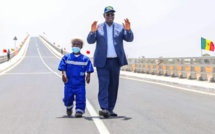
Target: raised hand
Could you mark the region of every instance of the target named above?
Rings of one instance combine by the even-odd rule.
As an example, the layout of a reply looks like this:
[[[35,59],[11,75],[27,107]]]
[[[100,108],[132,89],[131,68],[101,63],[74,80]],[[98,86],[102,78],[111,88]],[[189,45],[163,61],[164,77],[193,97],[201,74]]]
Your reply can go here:
[[[97,26],[97,22],[99,21],[94,21],[91,26],[91,32],[96,32],[97,31],[99,26]]]
[[[127,30],[131,30],[130,26],[130,22],[129,19],[125,18],[127,19],[124,19],[123,27]]]

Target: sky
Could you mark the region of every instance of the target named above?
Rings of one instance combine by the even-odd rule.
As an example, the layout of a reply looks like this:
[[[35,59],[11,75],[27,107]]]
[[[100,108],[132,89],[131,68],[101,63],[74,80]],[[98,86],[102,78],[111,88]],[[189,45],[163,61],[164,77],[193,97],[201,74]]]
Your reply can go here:
[[[104,22],[103,13],[105,6],[111,6],[116,10],[114,22],[122,24],[125,18],[129,19],[131,23],[131,28],[134,34],[134,42],[124,42],[124,47],[128,58],[138,58],[143,56],[146,58],[169,57],[198,57],[205,53],[215,56],[215,52],[205,51],[201,51],[201,36],[214,42],[215,42],[215,7],[214,9],[215,1],[211,0],[140,0],[62,0],[0,0],[0,55],[2,55],[2,49],[13,48],[16,43],[17,48],[24,38],[29,34],[33,37],[34,36],[42,35],[47,38],[50,42],[54,43],[62,48],[66,48],[67,52],[71,52],[71,47],[70,40],[74,37],[82,37],[85,42],[83,49],[81,50],[84,55],[88,49],[91,53],[88,56],[92,57],[95,48],[95,44],[89,45],[86,40],[88,34],[90,30],[92,22],[96,20],[100,23]],[[12,39],[16,36],[18,39],[16,42]]]

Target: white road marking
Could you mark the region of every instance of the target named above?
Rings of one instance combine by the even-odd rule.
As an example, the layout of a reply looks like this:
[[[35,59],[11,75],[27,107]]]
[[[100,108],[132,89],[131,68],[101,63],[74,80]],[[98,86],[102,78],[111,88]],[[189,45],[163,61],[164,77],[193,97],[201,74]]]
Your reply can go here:
[[[4,75],[35,75],[48,74],[53,74],[53,72],[29,72],[23,73],[25,72],[21,73],[7,73]]]
[[[100,118],[92,118],[100,134],[110,134],[110,133],[107,128],[103,122]],[[94,117],[98,117],[99,116],[91,104],[88,100],[89,99],[86,99],[87,109],[91,116]]]
[[[137,79],[135,78],[131,78],[120,76],[120,78],[122,78],[132,80],[144,82],[151,83],[159,85],[168,86],[168,87],[177,88],[178,89],[187,91],[192,92],[203,94],[208,95],[215,96],[215,94],[213,93],[209,93],[201,91],[194,90],[186,88],[180,87],[175,86],[161,83],[155,82],[144,80]]]
[[[39,56],[25,56],[25,58],[39,58]],[[43,56],[43,58],[48,58],[53,59],[51,58],[55,58],[57,57],[49,56]]]
[[[56,72],[51,69],[45,62],[42,57],[40,52],[38,48],[37,48],[39,55],[40,58],[44,65],[52,72],[58,76],[61,77],[61,75],[60,75]]]
[[[61,59],[58,55],[53,52],[53,50],[51,50],[50,46],[47,45],[46,42],[42,41],[44,40],[40,38],[40,39],[46,47],[56,58]]]
[[[105,125],[101,119],[99,118],[92,118],[100,134],[110,134],[110,133]],[[91,104],[87,98],[86,100],[87,106],[86,104],[87,109],[90,114],[90,115],[94,117],[94,116],[98,116],[99,117],[99,116]],[[44,61],[42,57],[38,48],[37,48],[39,55],[40,58],[44,65],[52,72],[58,76],[60,77],[62,76],[52,70]],[[36,41],[35,42],[36,44]]]

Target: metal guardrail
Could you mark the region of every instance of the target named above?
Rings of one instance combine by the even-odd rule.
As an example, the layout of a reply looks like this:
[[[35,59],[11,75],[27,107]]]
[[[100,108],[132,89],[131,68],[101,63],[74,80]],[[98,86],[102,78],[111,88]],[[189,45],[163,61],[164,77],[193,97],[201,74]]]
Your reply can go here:
[[[204,57],[185,57],[165,58],[128,58],[128,65],[122,67],[121,70],[126,71],[128,71],[136,73],[141,73],[154,75],[170,77],[176,77],[185,79],[196,80],[204,81],[215,82],[215,56],[206,56]],[[59,52],[61,53],[61,49],[60,49],[48,41],[45,37],[41,36],[40,37],[42,38],[48,43],[55,49]],[[63,51],[63,54],[67,54],[69,52]],[[93,60],[93,58],[90,59]]]
[[[10,59],[12,59],[15,55],[19,53],[19,52],[22,48],[23,45],[29,36],[28,34],[27,37],[26,36],[22,43],[22,46],[17,50],[11,53],[10,54]],[[7,54],[5,55],[0,56],[0,64],[8,61]]]

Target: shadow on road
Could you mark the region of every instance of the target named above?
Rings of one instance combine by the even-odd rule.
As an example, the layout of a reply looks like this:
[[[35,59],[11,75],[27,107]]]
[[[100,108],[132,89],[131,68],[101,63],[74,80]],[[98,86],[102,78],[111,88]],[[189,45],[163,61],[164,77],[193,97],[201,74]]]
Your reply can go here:
[[[132,119],[132,118],[124,116],[111,117],[107,118],[102,117],[98,116],[92,116],[88,117],[82,117],[87,120],[92,121],[93,118],[106,119],[104,120],[111,119],[117,119],[128,120]]]
[[[88,121],[92,121],[94,117],[95,118],[104,119],[104,120],[111,119],[121,119],[126,121],[127,120],[133,119],[130,117],[122,116],[112,117],[106,118],[99,116],[90,116],[88,117],[84,116],[81,118],[88,120]],[[66,119],[64,118],[73,119],[71,118],[77,119],[77,117],[73,116],[69,116],[65,115],[61,117],[55,117],[57,118]]]
[[[55,117],[58,118],[66,118],[70,119],[73,118],[77,118],[74,116],[69,116],[65,115],[61,117]]]

